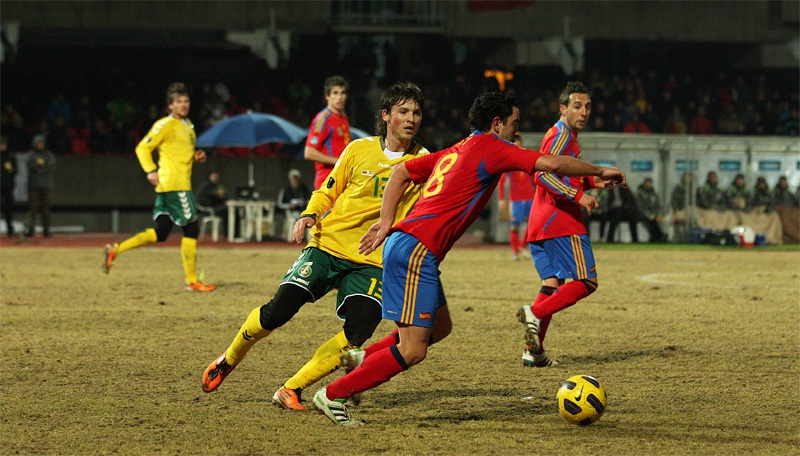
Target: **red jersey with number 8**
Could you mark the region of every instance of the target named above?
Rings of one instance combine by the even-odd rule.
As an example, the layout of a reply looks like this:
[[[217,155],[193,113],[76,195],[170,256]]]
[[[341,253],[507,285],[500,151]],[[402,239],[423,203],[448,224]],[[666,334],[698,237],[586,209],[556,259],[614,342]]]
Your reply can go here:
[[[426,246],[441,262],[454,244],[481,213],[496,188],[500,175],[510,171],[522,171],[528,174],[533,174],[536,161],[541,156],[540,152],[521,148],[492,134],[477,132],[446,149],[406,162],[405,166],[415,184],[423,183],[421,197],[409,215],[392,228],[411,234]]]

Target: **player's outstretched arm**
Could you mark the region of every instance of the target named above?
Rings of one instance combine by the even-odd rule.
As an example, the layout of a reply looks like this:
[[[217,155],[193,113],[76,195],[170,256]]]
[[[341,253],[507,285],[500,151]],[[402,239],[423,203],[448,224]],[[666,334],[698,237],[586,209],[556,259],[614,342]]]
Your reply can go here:
[[[366,255],[370,254],[378,248],[386,238],[394,222],[396,216],[397,206],[404,193],[411,181],[410,175],[407,170],[404,163],[400,163],[393,168],[392,173],[386,185],[383,196],[380,214],[380,220],[372,226],[362,238],[359,247],[359,252]]]
[[[545,171],[562,176],[597,176],[604,180],[613,182],[617,185],[621,185],[626,186],[626,179],[625,174],[615,167],[601,167],[572,157],[551,155],[543,155],[536,160],[535,171]]]

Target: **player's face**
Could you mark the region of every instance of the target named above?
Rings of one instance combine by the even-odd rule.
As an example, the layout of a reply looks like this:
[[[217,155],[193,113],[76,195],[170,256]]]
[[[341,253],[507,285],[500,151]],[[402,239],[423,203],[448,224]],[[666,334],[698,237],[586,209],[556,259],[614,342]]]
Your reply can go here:
[[[520,110],[516,107],[513,107],[513,111],[504,124],[501,121],[499,129],[497,132],[498,137],[507,141],[512,142],[519,136]]]
[[[190,107],[190,100],[188,96],[184,95],[176,95],[169,107],[171,113],[174,117],[182,119],[186,118],[188,115]]]
[[[347,91],[345,87],[339,86],[334,86],[326,97],[327,104],[328,108],[340,115],[344,113],[345,105],[347,97]]]
[[[418,103],[412,99],[408,99],[400,103],[392,106],[390,112],[382,111],[382,120],[387,123],[387,146],[390,150],[399,152],[406,149],[416,135],[421,124],[422,115],[422,111]]]
[[[576,131],[583,131],[590,116],[592,107],[591,100],[588,94],[578,93],[572,93],[569,97],[568,105],[560,107],[562,119],[570,128]]]

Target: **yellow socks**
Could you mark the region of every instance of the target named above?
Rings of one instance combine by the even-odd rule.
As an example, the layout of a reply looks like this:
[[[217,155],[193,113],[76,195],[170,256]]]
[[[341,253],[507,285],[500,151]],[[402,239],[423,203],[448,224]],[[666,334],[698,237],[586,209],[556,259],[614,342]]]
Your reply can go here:
[[[149,228],[133,236],[116,245],[115,247],[117,255],[134,248],[140,247],[149,243],[153,243],[157,242],[156,230]]]
[[[253,345],[259,340],[269,335],[272,331],[263,329],[260,323],[260,314],[261,308],[257,307],[251,312],[243,325],[229,347],[226,354],[226,360],[232,367],[239,363]]]
[[[181,250],[186,277],[186,284],[192,284],[198,281],[196,270],[197,244],[197,240],[192,238],[183,237],[181,241]]]
[[[291,378],[283,385],[287,388],[294,389],[304,389],[312,385],[327,375],[337,370],[340,366],[340,357],[342,353],[355,347],[348,342],[343,331],[342,331],[321,345],[316,351],[312,359],[308,362]]]

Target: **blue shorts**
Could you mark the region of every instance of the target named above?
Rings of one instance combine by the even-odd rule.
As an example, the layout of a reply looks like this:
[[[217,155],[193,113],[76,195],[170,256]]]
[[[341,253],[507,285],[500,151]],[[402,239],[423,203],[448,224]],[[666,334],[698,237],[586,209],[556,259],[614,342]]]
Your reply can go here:
[[[389,235],[383,248],[383,318],[403,324],[429,328],[433,328],[437,309],[447,304],[440,279],[437,259],[427,248],[412,235],[399,231],[395,231]]]
[[[511,216],[510,223],[511,227],[516,227],[520,225],[528,220],[532,205],[533,200],[525,200],[521,201],[511,201]]]
[[[570,278],[576,280],[592,278],[597,276],[595,261],[588,235],[571,235],[529,243],[530,250],[533,261],[541,279],[555,277],[561,280]]]

